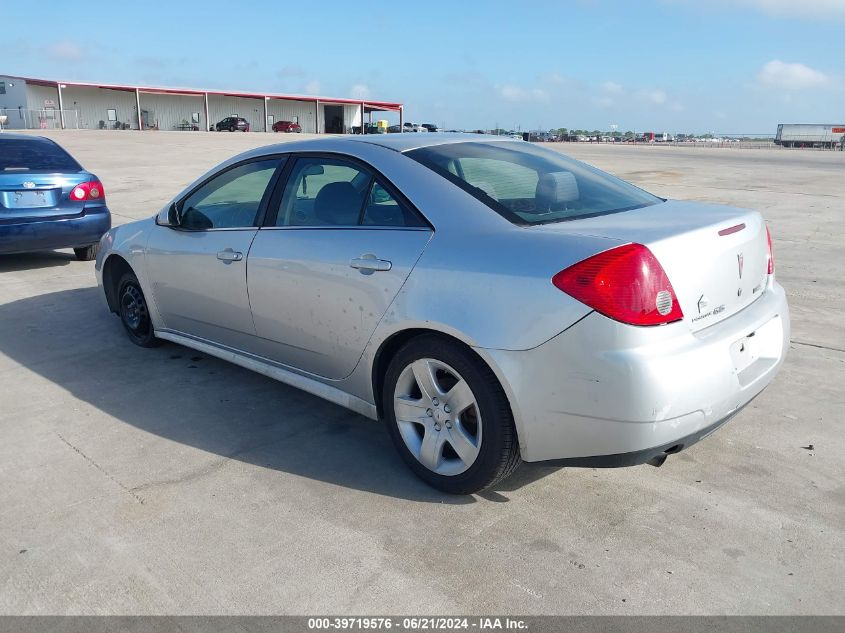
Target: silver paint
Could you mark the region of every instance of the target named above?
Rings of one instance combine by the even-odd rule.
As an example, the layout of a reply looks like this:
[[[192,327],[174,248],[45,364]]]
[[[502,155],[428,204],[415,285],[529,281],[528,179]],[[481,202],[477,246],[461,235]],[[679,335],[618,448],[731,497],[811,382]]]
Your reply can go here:
[[[439,143],[503,141],[494,137],[409,134],[300,141],[257,149],[233,158],[196,181],[244,158],[303,151],[318,151],[353,156],[377,168],[426,216],[433,230],[266,228],[196,234],[158,225],[153,218],[116,227],[103,238],[95,269],[101,286],[104,261],[111,256],[123,257],[135,271],[146,295],[157,335],[253,369],[370,417],[377,415],[373,368],[379,349],[393,336],[410,329],[438,332],[470,346],[494,372],[511,404],[523,458],[529,461],[619,453],[659,446],[700,429],[745,404],[770,383],[784,359],[789,338],[789,313],[783,289],[766,272],[765,224],[757,212],[723,206],[671,201],[637,210],[528,228],[515,226],[460,189],[401,153],[406,150]],[[646,244],[665,268],[685,315],[682,321],[659,327],[633,327],[610,320],[552,286],[553,274],[589,256],[627,242]],[[391,262],[389,270],[362,270],[352,264],[361,259]],[[753,345],[754,355],[736,356],[733,347],[739,340]],[[240,261],[222,261],[217,254],[228,249],[245,255]],[[725,237],[717,231],[742,222],[747,228]],[[744,253],[743,279],[737,279],[737,253]],[[434,406],[422,410],[434,424]],[[157,216],[166,221],[169,202]]]

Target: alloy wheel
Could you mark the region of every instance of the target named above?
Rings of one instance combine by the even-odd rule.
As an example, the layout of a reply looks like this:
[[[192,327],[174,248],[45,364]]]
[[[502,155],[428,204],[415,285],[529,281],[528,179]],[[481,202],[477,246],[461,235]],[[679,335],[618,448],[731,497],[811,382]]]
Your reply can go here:
[[[468,384],[457,371],[442,361],[423,357],[407,365],[398,378],[394,392],[393,404],[396,422],[401,436],[410,453],[427,469],[440,475],[453,476],[465,472],[475,463],[480,451],[482,439],[482,426],[480,413],[476,398]]]

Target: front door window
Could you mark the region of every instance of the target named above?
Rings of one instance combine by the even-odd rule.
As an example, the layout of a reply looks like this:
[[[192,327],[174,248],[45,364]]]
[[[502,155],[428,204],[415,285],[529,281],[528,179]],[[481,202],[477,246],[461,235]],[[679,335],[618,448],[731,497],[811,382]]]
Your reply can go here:
[[[181,228],[191,230],[246,228],[255,226],[258,212],[273,174],[280,164],[279,158],[244,163],[226,171],[200,187],[184,200],[181,207]]]

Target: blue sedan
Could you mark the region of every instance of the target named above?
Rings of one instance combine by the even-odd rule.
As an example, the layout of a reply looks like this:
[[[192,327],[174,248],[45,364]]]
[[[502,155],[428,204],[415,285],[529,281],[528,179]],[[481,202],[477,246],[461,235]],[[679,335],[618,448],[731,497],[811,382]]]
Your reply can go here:
[[[75,159],[56,143],[46,138],[22,135],[2,134],[0,138],[0,253],[16,253],[72,247],[78,260],[86,261],[95,259],[100,238],[111,227],[111,219],[102,184],[95,175],[83,169]]]

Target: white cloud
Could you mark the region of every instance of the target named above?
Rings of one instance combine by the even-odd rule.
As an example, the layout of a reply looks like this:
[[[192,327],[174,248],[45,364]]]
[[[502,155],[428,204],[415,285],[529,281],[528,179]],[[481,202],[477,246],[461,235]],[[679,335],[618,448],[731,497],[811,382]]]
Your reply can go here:
[[[53,57],[64,60],[78,61],[84,58],[85,55],[81,47],[77,44],[69,40],[62,40],[50,46],[48,50]]]
[[[320,88],[321,86],[319,80],[314,79],[308,82],[305,87],[305,93],[307,94],[316,95],[320,94]]]
[[[603,97],[593,97],[592,102],[596,105],[602,107],[610,107],[614,105],[614,100],[610,97],[605,96]]]
[[[350,93],[351,97],[357,99],[365,99],[370,97],[370,90],[368,86],[364,84],[356,84],[351,87]]]
[[[645,91],[641,92],[641,96],[656,105],[662,105],[666,103],[667,99],[667,96],[664,90],[656,89],[658,90]]]
[[[545,83],[555,86],[563,85],[569,83],[570,80],[566,77],[556,72],[552,72],[544,76]]]
[[[538,88],[533,88],[527,89],[517,86],[509,84],[505,84],[496,87],[501,97],[508,101],[517,102],[545,102],[549,101],[549,95],[545,90]]]
[[[662,0],[665,4],[697,7],[711,9],[748,9],[779,18],[796,18],[802,20],[815,19],[832,20],[845,18],[845,2],[839,0],[709,0],[705,3],[700,0]]]
[[[831,18],[836,17],[845,17],[845,2],[841,0],[787,0],[734,0],[735,4],[746,6],[771,15],[782,17],[796,17],[800,18],[813,17]]]
[[[624,93],[624,89],[621,85],[612,81],[607,81],[602,84],[602,88],[606,93],[611,94],[619,95]]]
[[[757,79],[758,83],[764,86],[795,90],[825,86],[831,82],[830,78],[822,72],[800,63],[786,63],[779,60],[772,60],[764,65],[758,74]]]

